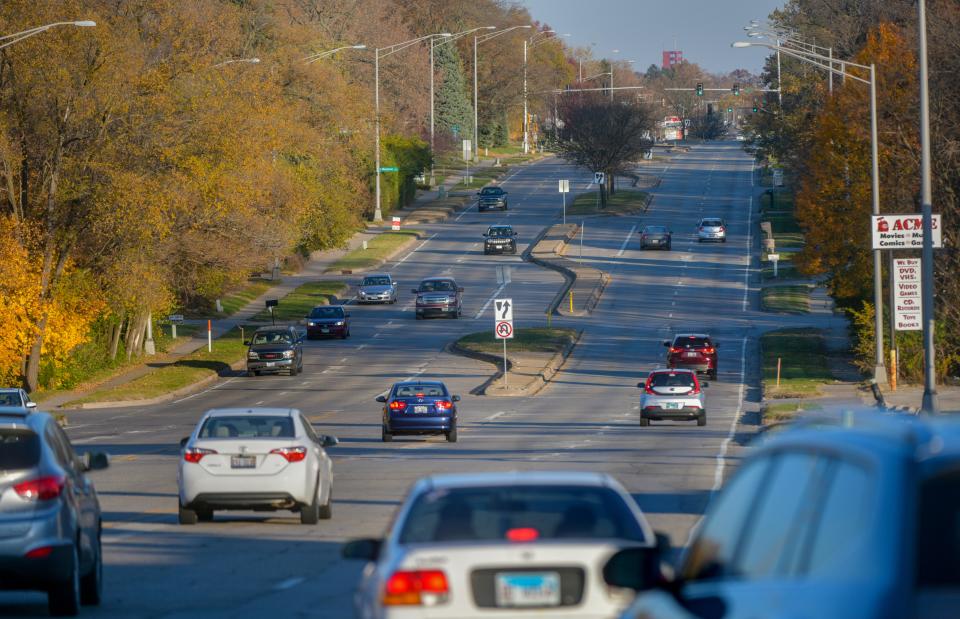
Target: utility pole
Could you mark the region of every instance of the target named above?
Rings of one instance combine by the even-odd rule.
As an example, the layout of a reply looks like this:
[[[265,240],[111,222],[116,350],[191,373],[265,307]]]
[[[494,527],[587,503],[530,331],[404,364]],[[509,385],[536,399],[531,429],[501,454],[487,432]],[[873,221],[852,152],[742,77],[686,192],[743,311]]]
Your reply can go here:
[[[528,154],[529,148],[528,123],[527,81],[527,65],[528,43],[525,37],[523,44],[523,131],[523,150],[524,154]]]

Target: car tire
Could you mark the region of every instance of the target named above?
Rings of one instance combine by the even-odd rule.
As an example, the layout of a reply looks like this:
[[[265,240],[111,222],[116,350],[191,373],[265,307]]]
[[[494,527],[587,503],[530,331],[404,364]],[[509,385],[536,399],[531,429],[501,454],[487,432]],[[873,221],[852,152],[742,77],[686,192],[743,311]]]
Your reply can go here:
[[[183,507],[182,505],[179,505],[178,510],[178,523],[181,525],[195,525],[198,520],[198,516],[197,511]]]
[[[382,442],[392,442],[393,438],[393,434],[387,431],[386,427],[382,425],[382,436],[381,438]]]
[[[672,244],[670,243],[669,242],[666,246],[666,251],[671,251],[672,249]]]
[[[706,412],[702,412],[698,415],[697,420],[697,426],[706,426]]]
[[[717,380],[718,370],[714,369],[707,375],[711,378],[710,379],[715,381]]]
[[[332,486],[331,486],[326,503],[319,507],[319,518],[322,520],[328,520],[332,518]]]
[[[258,374],[257,372],[252,370],[248,370],[246,373],[246,376],[251,378],[257,376]]]
[[[416,313],[415,316],[416,320],[421,320],[423,319],[423,315],[419,313]]]
[[[300,523],[304,525],[313,525],[317,524],[320,518],[319,491],[319,480],[312,499],[312,501],[308,504],[302,504],[300,507]]]
[[[73,563],[70,577],[65,581],[53,585],[48,591],[48,609],[50,614],[54,616],[75,616],[79,614],[80,608],[80,591],[79,558],[76,546],[73,546]]]
[[[98,531],[96,539],[94,563],[89,572],[81,577],[80,582],[80,602],[82,605],[93,606],[100,605],[102,598],[102,586],[103,582],[102,573],[102,548],[100,531]]]
[[[722,243],[726,243],[726,238],[724,238],[722,239],[721,240]]]
[[[450,431],[445,433],[447,442],[454,443],[458,442],[458,431],[456,426],[454,425]]]
[[[197,516],[197,520],[200,522],[212,522],[214,518],[214,509],[204,509],[202,510],[196,510]]]
[[[644,417],[641,417],[639,423],[640,427],[648,427],[650,424],[650,420]]]

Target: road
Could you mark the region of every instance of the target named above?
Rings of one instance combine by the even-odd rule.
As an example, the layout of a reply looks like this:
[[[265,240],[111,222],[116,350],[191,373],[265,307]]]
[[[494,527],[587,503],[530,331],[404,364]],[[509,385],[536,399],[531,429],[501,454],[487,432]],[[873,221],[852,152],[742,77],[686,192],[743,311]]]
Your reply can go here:
[[[756,331],[774,319],[759,312],[750,234],[755,201],[751,160],[734,141],[695,146],[668,164],[650,210],[644,217],[587,219],[582,259],[611,273],[613,279],[591,318],[553,321],[585,328],[583,339],[553,384],[534,397],[499,398],[471,396],[468,392],[491,374],[492,366],[443,352],[445,345],[461,334],[492,328],[491,298],[513,297],[517,327],[545,325],[544,310],[562,282],[559,275],[511,256],[482,256],[481,233],[492,223],[511,223],[520,234],[521,247],[561,214],[556,180],[569,177],[573,191],[584,191],[593,176],[552,159],[519,170],[503,183],[510,194],[511,211],[479,214],[473,209],[446,223],[424,226],[425,240],[389,267],[405,293],[396,306],[354,307],[350,340],[307,342],[305,373],[296,377],[229,378],[190,398],[151,407],[70,412],[69,434],[78,448],[109,451],[113,467],[94,476],[105,509],[105,603],[85,616],[120,617],[254,616],[283,610],[284,616],[351,617],[351,596],[362,566],[339,559],[339,546],[346,538],[380,535],[411,482],[430,472],[531,469],[604,471],[615,475],[633,494],[654,525],[681,545],[742,448],[737,439],[741,414],[758,408]],[[342,444],[330,450],[335,465],[334,519],[307,528],[293,513],[218,513],[215,522],[185,528],[176,524],[178,440],[189,433],[201,412],[215,406],[292,406],[302,409],[322,432],[339,436]],[[637,381],[664,359],[661,341],[675,331],[709,331],[720,343],[720,376],[708,389],[708,425],[660,422],[643,429],[637,425]],[[460,442],[415,438],[380,443],[379,408],[373,399],[394,381],[414,376],[440,378],[462,396]],[[424,276],[451,274],[466,288],[463,319],[415,321],[409,291]],[[668,224],[674,231],[673,252],[640,252],[637,228],[645,224]],[[44,616],[45,600],[40,594],[0,594],[0,614]],[[701,215],[722,216],[729,222],[727,244],[698,245],[694,225]],[[512,283],[502,288],[496,284],[495,266],[513,265]]]

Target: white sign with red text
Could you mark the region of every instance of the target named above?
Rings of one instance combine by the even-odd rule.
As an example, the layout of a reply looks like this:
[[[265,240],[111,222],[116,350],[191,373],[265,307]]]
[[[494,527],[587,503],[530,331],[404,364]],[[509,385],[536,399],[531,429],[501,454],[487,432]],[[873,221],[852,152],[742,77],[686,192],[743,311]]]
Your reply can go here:
[[[922,249],[923,238],[922,216],[917,214],[901,214],[897,215],[872,215],[872,249]],[[941,218],[939,214],[932,214],[932,233],[933,247],[938,248],[942,247],[942,241]]]
[[[922,330],[921,314],[922,310],[921,281],[921,259],[911,258],[909,259],[893,259],[894,310],[895,324],[898,331]]]

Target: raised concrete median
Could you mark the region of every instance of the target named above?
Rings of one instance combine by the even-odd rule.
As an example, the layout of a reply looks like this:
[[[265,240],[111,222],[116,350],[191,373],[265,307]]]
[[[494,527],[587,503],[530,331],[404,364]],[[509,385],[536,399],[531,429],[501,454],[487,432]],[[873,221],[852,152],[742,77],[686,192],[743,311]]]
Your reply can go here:
[[[547,310],[548,314],[557,313],[564,316],[583,316],[589,314],[596,305],[610,279],[609,275],[603,271],[564,257],[568,244],[579,232],[580,226],[576,224],[556,224],[547,228],[525,254],[525,258],[537,264],[557,271],[564,275],[566,283],[554,298]]]

